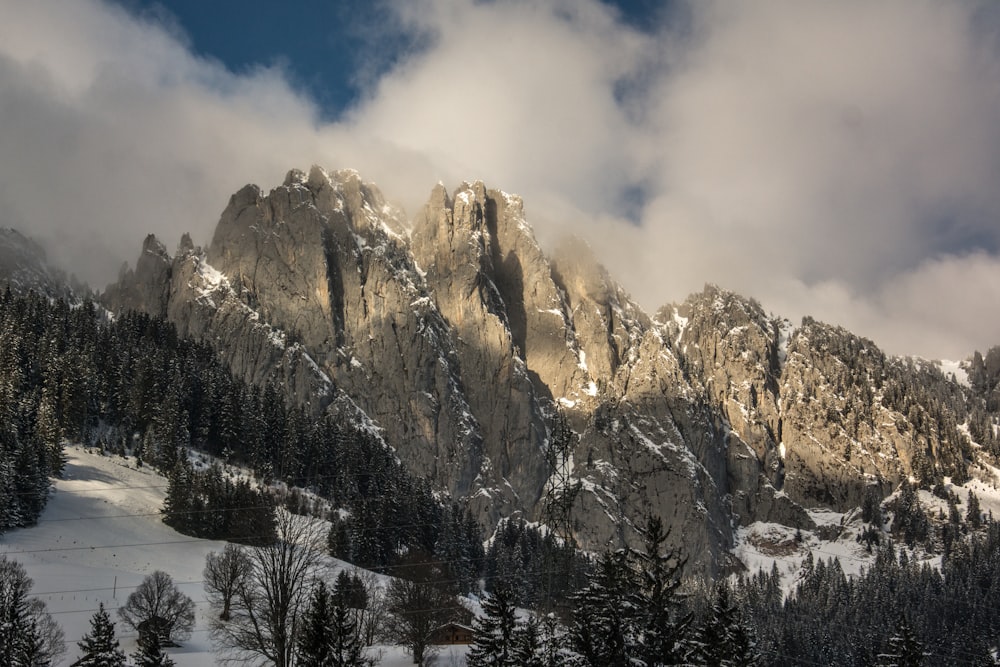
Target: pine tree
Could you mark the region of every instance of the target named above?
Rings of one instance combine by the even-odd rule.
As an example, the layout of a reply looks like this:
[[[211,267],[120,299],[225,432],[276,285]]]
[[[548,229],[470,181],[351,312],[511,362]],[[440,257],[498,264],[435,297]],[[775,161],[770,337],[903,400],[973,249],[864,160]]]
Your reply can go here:
[[[169,656],[163,651],[161,642],[156,633],[142,633],[138,641],[138,651],[132,656],[135,663],[135,667],[173,667],[175,664]]]
[[[101,602],[98,610],[91,619],[91,631],[77,644],[83,653],[80,660],[73,664],[77,667],[124,667],[126,663],[126,656],[120,648],[119,643],[115,635],[114,625]]]
[[[514,667],[523,663],[516,657],[515,642],[519,624],[516,617],[515,598],[511,588],[505,585],[495,586],[494,592],[483,601],[483,615],[474,622],[474,640],[467,657],[468,667]]]
[[[687,560],[674,551],[665,551],[664,547],[670,531],[664,530],[660,517],[650,516],[643,532],[644,552],[629,551],[634,568],[637,572],[638,585],[630,598],[637,617],[637,630],[641,637],[637,649],[640,658],[649,666],[682,663],[690,649],[687,644],[691,615],[682,613],[678,590],[681,584],[680,573]]]
[[[975,493],[970,491],[968,495],[968,505],[966,519],[973,527],[978,529],[982,524],[982,513],[979,500]]]
[[[759,658],[756,652],[756,642],[752,628],[746,623],[738,606],[733,600],[731,589],[723,580],[717,587],[714,601],[710,612],[697,631],[694,642],[696,646],[693,659],[697,664],[716,665],[723,667],[749,666],[755,664]]]
[[[919,667],[924,664],[925,652],[923,646],[904,615],[900,614],[894,634],[888,641],[888,649],[878,656],[880,667]]]
[[[324,582],[320,581],[313,589],[308,606],[302,620],[302,624],[297,643],[299,664],[305,667],[319,667],[331,664],[330,626],[331,604],[329,592]]]

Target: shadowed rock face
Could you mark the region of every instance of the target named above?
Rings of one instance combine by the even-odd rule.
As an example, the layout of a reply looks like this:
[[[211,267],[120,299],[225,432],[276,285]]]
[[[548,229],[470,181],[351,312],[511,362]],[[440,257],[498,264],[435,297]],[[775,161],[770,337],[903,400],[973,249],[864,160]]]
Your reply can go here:
[[[713,287],[651,317],[638,308],[580,241],[568,241],[549,257],[537,245],[519,197],[466,182],[450,193],[439,184],[411,223],[353,171],[327,172],[315,166],[308,174],[296,170],[268,194],[251,185],[231,196],[208,249],[195,248],[186,236],[173,258],[153,236],[146,239],[136,268],[106,290],[103,301],[112,309],[134,308],[169,318],[183,334],[211,342],[234,371],[250,382],[279,381],[290,400],[376,427],[408,467],[454,497],[465,497],[487,523],[516,512],[541,521],[553,488],[580,485],[564,519],[582,545],[594,549],[634,542],[647,514],[659,514],[690,557],[691,573],[713,573],[727,567],[734,525],[761,519],[804,527],[812,523],[801,506],[824,505],[842,509],[858,501],[865,485],[911,473],[914,448],[926,446],[904,435],[907,417],[876,403],[869,386],[891,363],[868,342],[810,320],[798,328],[765,314],[758,303]],[[557,412],[574,432],[569,449],[555,470],[546,457]],[[950,457],[947,443],[937,442],[935,460]],[[844,451],[860,437],[865,444],[848,458]],[[830,424],[836,410],[848,420]],[[842,367],[860,368],[845,378]]]
[[[10,286],[14,292],[26,292],[30,290],[53,298],[62,297],[72,300],[75,294],[81,294],[87,290],[79,286],[71,286],[64,273],[49,264],[45,253],[41,246],[15,229],[0,227],[0,287]]]

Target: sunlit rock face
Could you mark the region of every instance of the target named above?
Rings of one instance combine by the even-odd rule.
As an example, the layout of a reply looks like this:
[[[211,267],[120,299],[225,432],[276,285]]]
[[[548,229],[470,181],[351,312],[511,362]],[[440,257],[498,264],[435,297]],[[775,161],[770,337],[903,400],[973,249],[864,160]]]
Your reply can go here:
[[[712,286],[652,315],[642,312],[581,241],[569,239],[548,254],[537,244],[521,198],[477,183],[433,187],[426,204],[409,220],[355,172],[312,168],[308,174],[296,170],[268,194],[249,184],[230,198],[208,248],[197,248],[186,236],[173,256],[153,237],[146,238],[138,261],[102,298],[111,310],[132,308],[169,318],[181,333],[210,343],[238,375],[253,383],[278,382],[290,400],[373,429],[412,471],[454,498],[467,500],[488,525],[513,514],[555,525],[593,551],[639,541],[637,529],[654,513],[671,528],[671,541],[688,553],[690,574],[714,574],[736,565],[728,554],[736,526],[758,520],[808,527],[807,506],[856,506],[868,484],[885,490],[920,466],[939,471],[960,466],[962,454],[958,435],[913,424],[933,393],[966,390],[925,366],[886,357],[872,343],[808,319],[800,327],[768,314],[754,301]],[[933,388],[914,400],[919,409],[906,411],[897,395],[915,383]],[[559,458],[550,453],[557,422],[569,425],[568,446]],[[558,493],[570,501],[560,516],[544,511]]]

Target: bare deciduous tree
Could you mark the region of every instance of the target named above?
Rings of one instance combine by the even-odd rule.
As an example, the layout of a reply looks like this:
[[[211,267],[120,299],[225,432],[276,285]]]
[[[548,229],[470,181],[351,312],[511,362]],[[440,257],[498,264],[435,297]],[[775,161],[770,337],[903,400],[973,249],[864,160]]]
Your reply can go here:
[[[34,621],[40,642],[42,658],[50,660],[54,665],[65,651],[64,632],[48,611],[44,601],[33,597],[29,602],[28,609]]]
[[[434,632],[444,624],[457,618],[460,612],[459,606],[453,596],[431,584],[419,583],[401,579],[394,579],[387,589],[387,600],[390,616],[391,630],[396,640],[410,650],[415,663],[422,666],[430,648]]]
[[[249,574],[238,579],[232,599],[228,620],[216,619],[212,625],[213,638],[225,652],[224,661],[239,664],[264,664],[287,667],[293,664],[296,645],[295,639],[300,618],[306,607],[312,582],[320,575],[325,563],[325,532],[317,521],[279,511],[276,518],[277,540],[268,545],[243,548],[251,566]]]
[[[140,632],[155,632],[163,644],[170,644],[189,637],[195,621],[195,605],[189,597],[178,590],[169,574],[162,571],[155,571],[144,579],[119,610],[118,614],[126,625]]]
[[[233,599],[240,585],[252,571],[252,564],[246,550],[230,543],[226,545],[221,553],[213,552],[208,554],[203,574],[204,583],[207,599],[212,607],[219,610],[219,619],[228,622]]]
[[[359,638],[364,646],[371,646],[383,639],[389,640],[386,624],[388,609],[387,596],[384,588],[380,586],[374,573],[367,570],[358,570],[354,572],[361,580],[367,594],[366,606],[358,611],[357,616]]]

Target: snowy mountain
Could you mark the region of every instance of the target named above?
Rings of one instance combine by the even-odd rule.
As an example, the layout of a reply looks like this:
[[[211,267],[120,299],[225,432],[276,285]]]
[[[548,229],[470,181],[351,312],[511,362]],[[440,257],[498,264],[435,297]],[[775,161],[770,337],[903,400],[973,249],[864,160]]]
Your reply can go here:
[[[964,479],[983,453],[997,453],[997,401],[987,402],[987,380],[968,388],[929,362],[893,358],[846,330],[806,319],[798,326],[766,313],[756,301],[713,287],[651,315],[642,311],[578,241],[547,255],[536,241],[519,197],[466,182],[450,193],[439,184],[412,222],[353,171],[327,172],[315,166],[308,174],[296,170],[267,194],[249,185],[231,197],[208,248],[196,248],[186,236],[173,257],[154,236],[147,238],[135,267],[104,292],[103,301],[112,311],[139,310],[170,320],[181,334],[209,343],[238,375],[251,383],[279,382],[290,401],[371,429],[414,472],[454,498],[466,499],[488,525],[516,513],[569,532],[590,550],[636,540],[635,528],[649,513],[664,517],[674,542],[691,555],[690,571],[712,573],[739,566],[730,554],[738,528],[760,520],[809,529],[815,525],[806,508],[842,511],[858,505],[869,486],[885,497],[906,477],[928,484]]]

